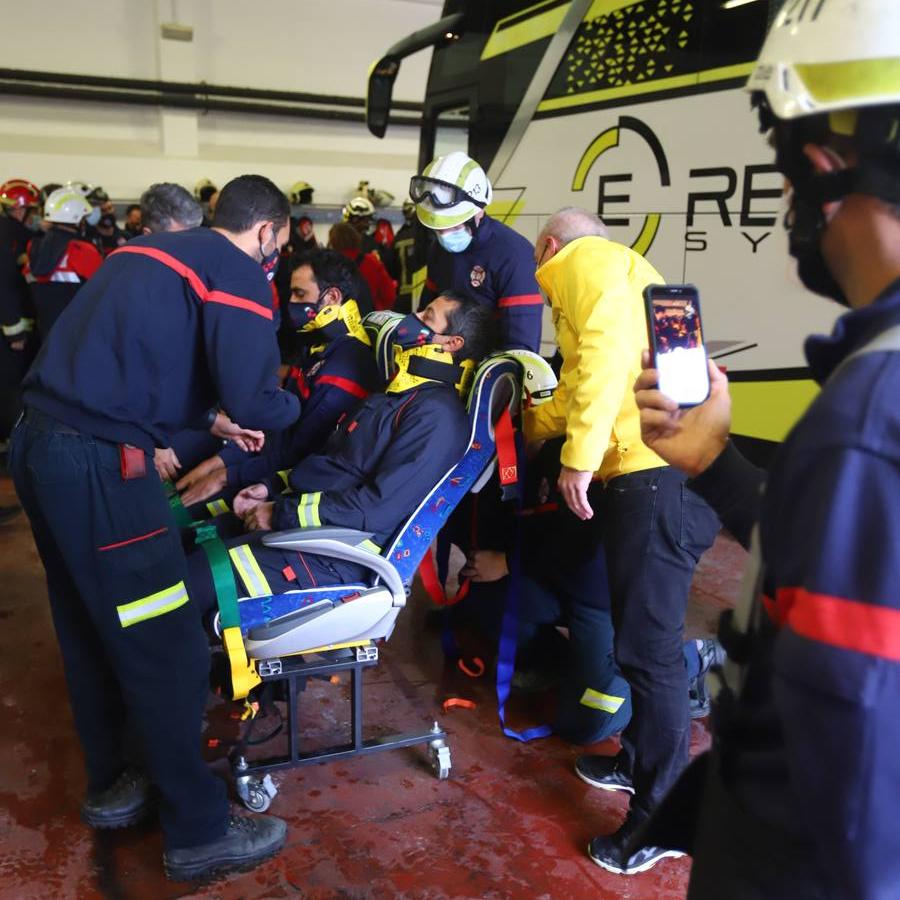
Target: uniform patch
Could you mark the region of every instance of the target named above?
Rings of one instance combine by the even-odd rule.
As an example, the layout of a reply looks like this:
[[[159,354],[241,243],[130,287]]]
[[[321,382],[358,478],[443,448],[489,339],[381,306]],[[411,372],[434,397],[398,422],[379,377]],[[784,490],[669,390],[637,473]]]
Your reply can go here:
[[[484,283],[486,276],[486,272],[483,266],[477,265],[473,267],[470,273],[470,282],[473,287],[478,288]]]

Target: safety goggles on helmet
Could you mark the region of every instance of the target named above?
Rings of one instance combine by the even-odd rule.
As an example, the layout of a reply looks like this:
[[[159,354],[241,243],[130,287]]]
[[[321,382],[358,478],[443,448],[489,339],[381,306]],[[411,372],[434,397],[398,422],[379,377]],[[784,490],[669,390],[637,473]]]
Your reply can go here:
[[[429,200],[434,209],[447,209],[464,202],[469,202],[482,209],[486,206],[485,202],[476,199],[455,184],[425,176],[412,176],[410,182],[409,195],[416,204]]]

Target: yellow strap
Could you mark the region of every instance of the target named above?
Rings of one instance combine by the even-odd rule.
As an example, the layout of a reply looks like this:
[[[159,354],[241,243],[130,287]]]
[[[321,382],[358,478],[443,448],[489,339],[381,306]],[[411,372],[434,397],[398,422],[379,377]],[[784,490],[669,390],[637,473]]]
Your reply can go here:
[[[224,628],[222,638],[230,666],[233,699],[244,699],[253,688],[261,682],[255,663],[248,660],[239,627]]]
[[[625,698],[607,694],[587,688],[582,696],[580,700],[580,704],[612,714],[617,713],[623,703]]]
[[[175,584],[155,593],[125,604],[116,607],[120,622],[123,628],[129,627],[142,621],[157,617],[178,608],[188,602],[188,595],[184,582],[180,581]]]
[[[290,470],[286,469],[278,471],[278,476],[282,479],[285,489],[289,488],[289,476]]]
[[[229,550],[229,555],[240,577],[249,596],[253,597],[270,595],[273,593],[252,551],[248,545],[240,545]]]

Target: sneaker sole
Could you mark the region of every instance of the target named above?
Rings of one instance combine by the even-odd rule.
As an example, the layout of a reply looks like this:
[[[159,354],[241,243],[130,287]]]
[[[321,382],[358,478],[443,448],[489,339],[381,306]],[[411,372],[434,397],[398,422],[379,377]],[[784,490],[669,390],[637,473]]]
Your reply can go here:
[[[634,875],[649,870],[662,860],[666,858],[679,858],[685,856],[683,852],[675,850],[666,850],[658,856],[645,862],[639,866],[625,869],[612,865],[593,856],[590,851],[590,843],[588,846],[588,856],[597,865],[614,874],[625,875]]]
[[[632,786],[620,785],[612,785],[591,779],[576,768],[574,773],[584,782],[594,787],[611,792],[622,792],[634,795],[634,789]]]
[[[167,878],[174,881],[199,881],[208,882],[233,873],[241,873],[250,871],[260,864],[276,855],[285,846],[286,836],[265,853],[248,858],[244,857],[224,859],[220,858],[206,863],[187,866],[173,866],[164,861],[164,868]]]

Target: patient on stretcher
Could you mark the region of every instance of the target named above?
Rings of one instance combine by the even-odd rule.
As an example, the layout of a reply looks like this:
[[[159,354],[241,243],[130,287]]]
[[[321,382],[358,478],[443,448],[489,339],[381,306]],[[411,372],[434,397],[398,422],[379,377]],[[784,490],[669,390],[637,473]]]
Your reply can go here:
[[[311,526],[343,526],[372,534],[368,547],[377,556],[434,486],[465,453],[469,434],[468,418],[461,396],[475,363],[492,350],[493,324],[490,309],[462,296],[445,291],[418,314],[407,317],[394,331],[396,374],[383,394],[371,394],[345,415],[321,451],[306,456],[288,474],[289,493],[281,494],[263,481],[245,488],[234,497],[234,512],[248,532],[225,541],[239,590],[251,597],[330,585],[364,583],[369,573],[363,566],[351,562],[262,545],[263,532]],[[189,554],[189,593],[204,612],[215,607],[215,587],[206,555],[200,550]]]

